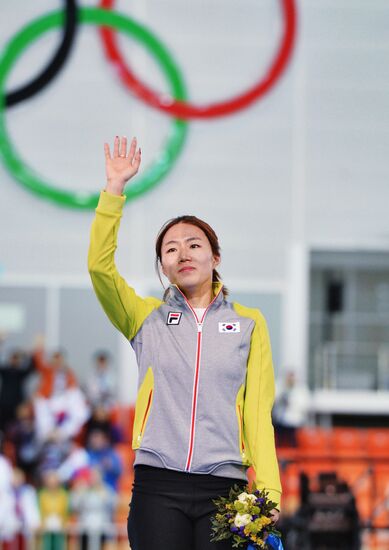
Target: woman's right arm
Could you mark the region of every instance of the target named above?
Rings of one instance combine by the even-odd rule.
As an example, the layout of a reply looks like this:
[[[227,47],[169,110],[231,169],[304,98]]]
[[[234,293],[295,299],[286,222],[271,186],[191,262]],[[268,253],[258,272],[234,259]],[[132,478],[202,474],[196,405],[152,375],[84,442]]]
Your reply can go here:
[[[105,144],[107,186],[101,194],[95,218],[92,224],[88,257],[88,267],[94,289],[99,300],[104,310],[113,324],[130,340],[135,336],[145,319],[161,303],[158,299],[148,298],[144,299],[137,296],[135,292],[118,273],[114,260],[114,256],[117,245],[117,237],[125,199],[123,192],[126,182],[136,174],[139,168],[141,158],[140,149],[136,150],[136,139],[132,140],[128,155],[126,137],[120,141],[116,136],[112,158],[108,144]]]

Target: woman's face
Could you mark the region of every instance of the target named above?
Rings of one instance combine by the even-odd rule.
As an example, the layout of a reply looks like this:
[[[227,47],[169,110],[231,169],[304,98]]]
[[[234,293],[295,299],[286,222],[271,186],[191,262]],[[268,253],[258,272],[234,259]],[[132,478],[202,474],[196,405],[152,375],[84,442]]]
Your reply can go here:
[[[183,291],[192,291],[212,285],[212,274],[213,270],[220,262],[220,258],[213,255],[210,243],[204,232],[197,226],[185,223],[178,223],[170,228],[166,233],[162,241],[161,256],[162,272],[169,279],[170,283],[175,284]]]

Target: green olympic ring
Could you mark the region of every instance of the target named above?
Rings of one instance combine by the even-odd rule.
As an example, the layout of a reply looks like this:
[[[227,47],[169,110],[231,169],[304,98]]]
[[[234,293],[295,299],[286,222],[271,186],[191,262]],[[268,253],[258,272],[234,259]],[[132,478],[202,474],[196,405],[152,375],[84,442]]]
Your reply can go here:
[[[99,193],[92,193],[66,190],[53,187],[50,183],[44,181],[22,161],[13,147],[8,136],[4,115],[5,99],[5,81],[14,63],[26,47],[45,32],[63,24],[63,11],[56,11],[37,19],[23,29],[9,42],[0,60],[0,153],[8,170],[16,179],[20,183],[31,191],[49,200],[59,203],[64,206],[82,209],[95,208],[98,201]],[[172,93],[176,99],[183,100],[187,98],[185,86],[179,70],[172,57],[155,36],[143,26],[124,15],[97,8],[80,8],[78,12],[81,23],[108,26],[132,36],[141,42],[157,60],[170,83]],[[187,132],[187,123],[182,120],[174,119],[164,150],[159,154],[154,162],[141,177],[137,178],[125,193],[128,199],[132,199],[142,194],[155,186],[170,170],[182,149]]]

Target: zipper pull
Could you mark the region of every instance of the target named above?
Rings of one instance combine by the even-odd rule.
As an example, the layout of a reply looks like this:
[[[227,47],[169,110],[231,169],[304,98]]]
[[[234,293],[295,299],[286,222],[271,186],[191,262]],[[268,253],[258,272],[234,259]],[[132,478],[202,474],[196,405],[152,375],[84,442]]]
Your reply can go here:
[[[202,332],[203,324],[199,322],[197,322],[197,324],[198,332],[200,333]]]

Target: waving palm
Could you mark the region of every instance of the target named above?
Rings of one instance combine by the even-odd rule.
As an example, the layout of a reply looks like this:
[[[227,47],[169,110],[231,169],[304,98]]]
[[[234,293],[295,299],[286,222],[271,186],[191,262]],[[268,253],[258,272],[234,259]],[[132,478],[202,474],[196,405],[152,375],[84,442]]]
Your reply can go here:
[[[137,142],[136,137],[132,139],[129,149],[127,153],[127,138],[125,137],[120,138],[116,135],[114,142],[113,153],[111,157],[110,147],[108,143],[104,144],[105,157],[106,161],[107,191],[113,192],[121,194],[127,181],[133,177],[138,171],[141,161],[141,149],[137,149]]]

